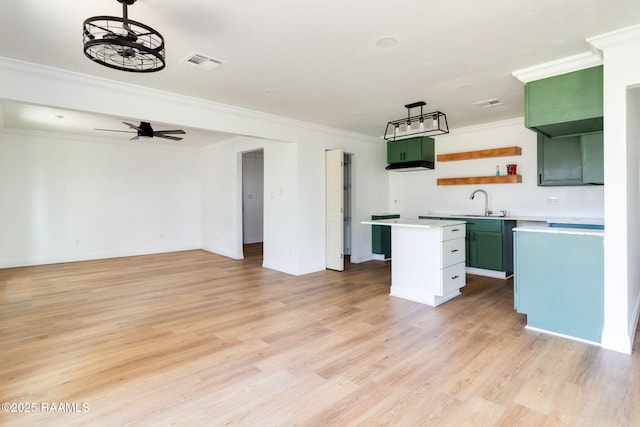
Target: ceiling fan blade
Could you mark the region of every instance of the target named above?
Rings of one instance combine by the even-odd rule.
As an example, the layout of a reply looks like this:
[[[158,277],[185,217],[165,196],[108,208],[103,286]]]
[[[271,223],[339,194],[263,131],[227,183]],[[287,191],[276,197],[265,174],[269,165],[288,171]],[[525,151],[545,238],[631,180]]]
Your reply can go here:
[[[171,140],[178,141],[182,140],[184,138],[179,137],[175,137],[161,134],[157,133],[153,135],[155,136],[154,137],[169,139]]]
[[[97,128],[93,130],[102,131],[116,132],[129,133],[137,133],[135,132],[123,130],[105,129],[99,129]]]
[[[183,130],[160,130],[153,133],[158,134],[185,134],[187,133]]]
[[[123,122],[123,123],[131,128],[136,130],[138,131],[142,131],[142,130],[139,126],[131,124],[132,123]]]
[[[140,139],[138,135],[135,136],[130,139],[131,140],[138,140]]]

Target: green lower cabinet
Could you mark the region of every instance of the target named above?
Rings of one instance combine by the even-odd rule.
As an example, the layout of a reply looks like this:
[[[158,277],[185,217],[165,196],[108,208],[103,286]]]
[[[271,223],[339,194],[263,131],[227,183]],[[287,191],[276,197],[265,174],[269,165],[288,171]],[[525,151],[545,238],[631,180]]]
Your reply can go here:
[[[391,226],[372,225],[372,253],[384,255],[385,259],[391,258]],[[400,218],[400,214],[375,214],[370,218],[374,220],[391,219]]]
[[[503,271],[503,237],[501,232],[470,231],[468,235],[469,256],[467,266],[472,267],[498,271]]]
[[[549,332],[600,344],[604,320],[604,252],[602,235],[592,234],[523,231],[517,230],[515,234],[515,256],[514,305],[517,311],[527,315],[527,326]]]

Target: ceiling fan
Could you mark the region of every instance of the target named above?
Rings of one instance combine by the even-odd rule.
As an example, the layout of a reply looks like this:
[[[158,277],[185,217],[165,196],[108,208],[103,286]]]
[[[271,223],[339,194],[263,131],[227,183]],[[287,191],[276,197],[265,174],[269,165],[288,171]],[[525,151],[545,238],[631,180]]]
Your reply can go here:
[[[131,129],[135,130],[137,132],[133,132],[130,130],[124,130],[102,129],[96,129],[94,130],[117,132],[134,133],[138,133],[130,140],[137,140],[141,138],[150,138],[155,137],[168,139],[176,141],[182,140],[184,138],[171,136],[169,135],[176,134],[186,134],[185,130],[162,130],[154,131],[150,123],[148,122],[140,122],[139,126],[130,123],[122,122],[126,125]]]

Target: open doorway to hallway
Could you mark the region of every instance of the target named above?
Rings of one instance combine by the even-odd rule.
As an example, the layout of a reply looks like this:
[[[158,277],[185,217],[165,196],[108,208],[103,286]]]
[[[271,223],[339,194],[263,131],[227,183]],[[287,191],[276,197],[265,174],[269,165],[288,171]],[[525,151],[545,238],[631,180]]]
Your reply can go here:
[[[264,219],[264,149],[242,153],[242,209],[243,253],[255,255],[259,252],[262,257],[263,241]]]

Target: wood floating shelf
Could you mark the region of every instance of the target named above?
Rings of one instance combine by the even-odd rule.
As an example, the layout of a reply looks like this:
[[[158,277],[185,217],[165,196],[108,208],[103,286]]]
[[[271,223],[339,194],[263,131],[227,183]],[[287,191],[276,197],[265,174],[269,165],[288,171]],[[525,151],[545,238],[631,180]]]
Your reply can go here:
[[[522,179],[521,175],[502,175],[498,176],[487,176],[471,177],[449,178],[441,178],[437,179],[437,185],[460,185],[483,184],[494,184],[517,183],[521,183]]]
[[[513,147],[509,147],[474,151],[462,152],[437,155],[437,160],[442,162],[451,161],[465,160],[486,158],[495,157],[501,157],[521,155],[521,148],[514,145]]]

